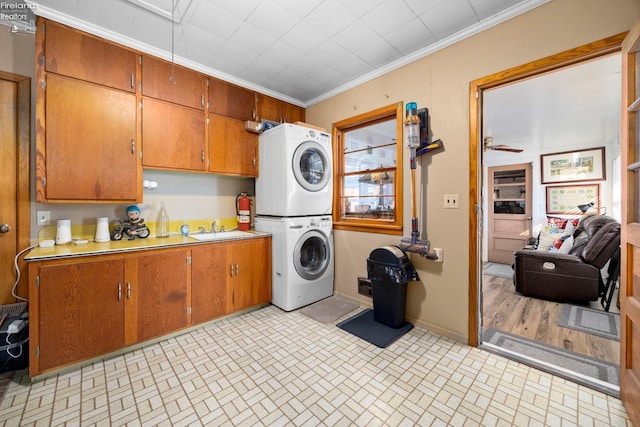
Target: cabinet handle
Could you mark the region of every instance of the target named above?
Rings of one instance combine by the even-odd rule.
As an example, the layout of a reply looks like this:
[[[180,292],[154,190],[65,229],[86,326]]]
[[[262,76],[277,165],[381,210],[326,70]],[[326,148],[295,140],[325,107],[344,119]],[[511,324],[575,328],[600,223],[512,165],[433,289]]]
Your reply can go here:
[[[252,161],[254,169],[256,168],[257,160],[254,156],[252,160]]]
[[[121,301],[122,299],[122,287],[121,283],[118,283],[118,294],[117,292],[118,301]]]
[[[204,107],[205,105],[205,98],[204,94],[201,94],[201,106]]]
[[[235,273],[237,277],[239,274],[239,267],[237,262],[235,265]]]
[[[131,75],[131,89],[134,89],[135,85],[135,77],[133,73]]]
[[[201,152],[201,160],[204,164],[205,160],[205,153],[203,149]]]
[[[233,277],[234,273],[233,264],[230,264],[230,277]]]
[[[135,154],[135,140],[133,139],[131,139],[131,154]]]
[[[252,111],[252,119],[255,120],[256,118],[256,111],[255,107]]]
[[[127,282],[127,299],[131,299],[131,283],[129,282]]]

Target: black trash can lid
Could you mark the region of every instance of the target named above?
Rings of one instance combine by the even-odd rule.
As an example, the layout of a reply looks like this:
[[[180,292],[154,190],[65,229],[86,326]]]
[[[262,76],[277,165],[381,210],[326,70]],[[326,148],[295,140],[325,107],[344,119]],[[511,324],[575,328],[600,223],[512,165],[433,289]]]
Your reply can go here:
[[[400,266],[407,263],[409,261],[406,253],[396,246],[386,246],[374,249],[369,256],[369,261],[377,262],[382,263],[389,265],[395,265]]]

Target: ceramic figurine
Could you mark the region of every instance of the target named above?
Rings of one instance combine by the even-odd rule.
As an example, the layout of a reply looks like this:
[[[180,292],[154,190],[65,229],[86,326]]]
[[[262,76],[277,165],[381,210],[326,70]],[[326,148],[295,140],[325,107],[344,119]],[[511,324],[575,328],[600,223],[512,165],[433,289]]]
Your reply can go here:
[[[149,236],[150,232],[148,228],[144,223],[144,219],[140,217],[140,210],[136,205],[131,205],[126,208],[127,219],[120,220],[118,225],[115,228],[111,236],[111,240],[121,240],[126,233],[128,241],[137,238],[146,238]]]

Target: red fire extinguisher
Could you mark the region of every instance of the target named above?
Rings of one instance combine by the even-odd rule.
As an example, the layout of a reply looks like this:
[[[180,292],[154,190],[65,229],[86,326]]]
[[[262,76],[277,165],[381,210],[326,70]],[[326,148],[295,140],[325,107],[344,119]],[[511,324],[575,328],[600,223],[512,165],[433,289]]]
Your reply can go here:
[[[247,192],[243,192],[238,195],[236,199],[236,209],[238,224],[238,229],[241,231],[247,231],[250,229],[251,215],[250,209],[251,201]]]

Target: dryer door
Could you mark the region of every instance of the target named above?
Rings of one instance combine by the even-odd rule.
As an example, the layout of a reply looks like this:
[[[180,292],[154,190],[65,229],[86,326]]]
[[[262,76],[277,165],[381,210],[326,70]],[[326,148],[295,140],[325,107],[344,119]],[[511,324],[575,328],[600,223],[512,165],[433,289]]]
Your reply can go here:
[[[293,254],[294,260],[294,265],[297,272],[301,277],[307,280],[315,280],[322,276],[328,268],[331,255],[330,245],[327,236],[322,232],[315,230],[310,230],[301,236],[296,243]]]
[[[292,159],[292,166],[294,175],[299,185],[305,189],[314,192],[322,190],[328,183],[332,173],[331,168],[330,158],[323,146],[314,141],[305,141],[297,147]]]

